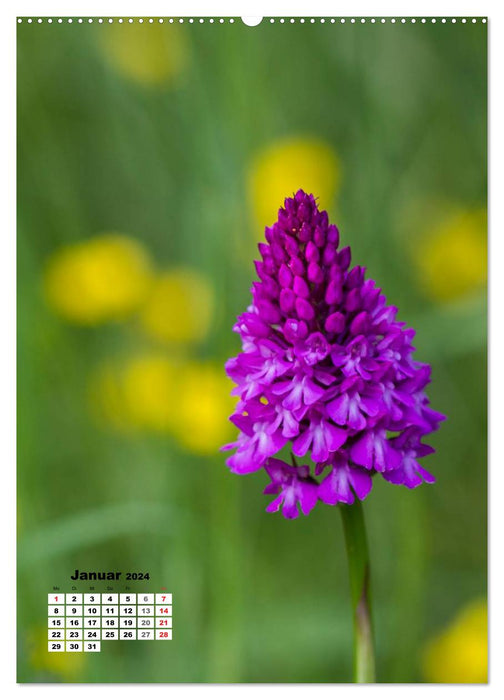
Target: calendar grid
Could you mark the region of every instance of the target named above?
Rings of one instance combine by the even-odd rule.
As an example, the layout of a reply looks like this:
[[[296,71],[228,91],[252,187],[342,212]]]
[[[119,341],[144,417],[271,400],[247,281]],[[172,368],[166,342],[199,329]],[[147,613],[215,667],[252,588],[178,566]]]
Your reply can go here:
[[[131,641],[135,640],[146,641],[152,640],[169,641],[173,639],[173,598],[171,593],[58,593],[48,593],[48,652],[100,652],[102,641],[124,640]]]

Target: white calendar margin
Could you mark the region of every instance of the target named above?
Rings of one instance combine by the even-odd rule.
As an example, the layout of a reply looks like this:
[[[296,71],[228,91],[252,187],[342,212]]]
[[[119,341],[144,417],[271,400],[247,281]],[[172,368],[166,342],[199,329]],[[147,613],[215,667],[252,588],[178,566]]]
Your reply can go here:
[[[9,169],[2,168],[1,193],[6,234],[0,238],[0,288],[4,305],[3,321],[7,339],[0,345],[0,379],[3,388],[0,427],[2,435],[4,479],[2,516],[3,520],[2,535],[6,542],[3,550],[10,565],[3,568],[10,573],[0,581],[4,600],[14,600],[16,595],[14,576],[9,575],[16,570],[14,538],[15,524],[15,403],[16,399],[15,352],[16,319],[15,314],[15,232],[16,213],[15,190],[16,155],[15,132],[15,15],[48,15],[118,16],[122,15],[167,16],[167,12],[174,16],[309,16],[307,9],[315,16],[442,16],[490,16],[489,47],[492,69],[489,73],[491,94],[489,142],[492,146],[489,217],[492,257],[490,261],[491,333],[490,340],[491,358],[504,357],[504,333],[498,322],[504,302],[504,235],[504,219],[502,191],[503,182],[498,182],[496,163],[504,163],[504,132],[496,126],[504,123],[504,95],[498,90],[497,79],[504,64],[504,12],[497,2],[466,2],[428,1],[421,3],[355,1],[351,2],[274,2],[214,2],[210,5],[196,2],[118,2],[91,0],[87,3],[45,2],[42,9],[40,2],[7,2],[0,26],[1,69],[8,110],[2,110],[0,132]],[[485,693],[501,695],[504,688],[504,667],[499,661],[504,655],[504,643],[497,631],[504,628],[504,602],[502,596],[492,595],[490,599],[490,670],[491,686],[484,689]],[[491,593],[504,586],[504,564],[497,551],[504,529],[504,512],[497,499],[504,491],[504,471],[493,469],[491,473],[493,497],[490,510],[492,526],[492,546]],[[64,684],[15,684],[16,650],[14,642],[2,646],[0,687],[7,686],[7,699],[13,689],[26,694],[34,689],[42,700],[53,700],[55,694],[69,693]],[[492,366],[492,391],[490,396],[492,437],[489,463],[494,466],[503,461],[502,449],[498,455],[495,436],[504,422],[504,411],[497,398],[504,393],[504,367],[493,361]],[[170,685],[171,697],[186,697],[197,689],[216,700],[226,696],[252,697],[257,691],[253,685],[198,685]],[[316,684],[298,686],[275,685],[261,688],[266,700],[277,699],[282,688],[293,698],[306,700],[306,693],[321,695],[334,700],[335,687]],[[479,692],[480,686],[430,686],[428,692],[434,696],[457,698]],[[8,640],[14,640],[16,633],[15,606],[9,605],[6,613]],[[388,700],[389,694],[404,693],[404,687],[398,684],[393,686],[377,685],[371,690]],[[351,692],[353,697],[367,690],[363,687],[337,685],[338,696]],[[93,683],[92,693],[99,699],[110,695],[109,684],[102,686]],[[167,694],[163,684],[142,686],[142,692]],[[122,685],[121,694],[126,698],[139,695],[135,686]],[[89,693],[88,684],[73,684],[72,694]],[[414,695],[424,692],[424,686],[409,684],[406,691]]]

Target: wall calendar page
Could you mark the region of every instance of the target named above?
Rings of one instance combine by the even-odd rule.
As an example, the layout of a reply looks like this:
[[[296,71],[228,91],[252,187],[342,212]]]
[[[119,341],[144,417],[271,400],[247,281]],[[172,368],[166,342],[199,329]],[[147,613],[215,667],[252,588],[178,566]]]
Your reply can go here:
[[[173,629],[172,604],[172,593],[126,593],[108,592],[104,593],[62,592],[48,593],[48,652],[101,652],[103,642],[119,640],[134,641],[167,641],[172,640]]]
[[[17,281],[17,682],[21,684],[329,684],[365,683],[485,684],[488,680],[487,548],[487,213],[488,35],[493,19],[476,14],[434,15],[399,15],[354,15],[356,2],[330,17],[309,4],[314,15],[198,16],[129,15],[21,15],[9,21],[16,30],[16,168],[15,172],[17,245],[7,268]]]

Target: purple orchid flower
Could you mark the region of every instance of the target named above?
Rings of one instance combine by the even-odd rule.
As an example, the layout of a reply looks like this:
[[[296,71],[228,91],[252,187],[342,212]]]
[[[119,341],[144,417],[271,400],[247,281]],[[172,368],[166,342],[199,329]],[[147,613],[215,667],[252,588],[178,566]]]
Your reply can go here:
[[[278,220],[265,231],[266,242],[258,244],[261,258],[255,265],[259,280],[252,284],[252,304],[238,318],[234,328],[241,338],[243,351],[226,363],[226,371],[236,385],[232,393],[240,398],[232,420],[240,432],[236,441],[222,448],[235,450],[226,462],[233,472],[243,474],[264,469],[272,480],[265,492],[278,495],[267,511],[280,510],[287,519],[310,513],[318,500],[331,505],[365,499],[371,489],[373,476],[380,473],[388,482],[412,488],[435,479],[417,461],[435,450],[420,440],[437,429],[444,416],[431,408],[424,390],[430,380],[430,366],[413,360],[415,332],[396,319],[397,307],[388,305],[382,291],[372,279],[365,279],[365,267],[351,265],[350,247],[339,249],[339,230],[329,222],[327,213],[318,209],[314,196],[300,190],[278,211]],[[316,467],[290,465],[273,457],[289,443],[294,456],[311,458]],[[325,472],[319,484],[315,478]]]
[[[292,466],[278,459],[270,458],[265,465],[265,469],[271,479],[271,483],[264,489],[264,494],[280,494],[267,507],[267,512],[275,512],[281,508],[283,516],[290,519],[298,517],[300,507],[303,514],[307,516],[315,506],[318,498],[318,485],[310,476],[310,470],[308,466]]]

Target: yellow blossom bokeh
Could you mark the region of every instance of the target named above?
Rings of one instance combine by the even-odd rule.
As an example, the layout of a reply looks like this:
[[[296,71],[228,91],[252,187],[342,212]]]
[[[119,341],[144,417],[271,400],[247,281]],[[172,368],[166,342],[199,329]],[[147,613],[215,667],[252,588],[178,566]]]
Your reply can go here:
[[[176,390],[175,381],[178,370],[177,363],[162,354],[144,354],[130,358],[122,363],[109,360],[96,367],[90,379],[90,399],[93,412],[98,419],[117,430],[125,432],[140,431],[167,432],[172,428]]]
[[[102,34],[100,42],[103,53],[112,66],[120,73],[129,79],[140,84],[157,85],[171,84],[185,69],[188,63],[189,49],[187,37],[183,28],[179,26],[169,26],[164,24],[135,21],[131,24],[127,22],[120,23],[116,22],[107,27],[107,31]]]
[[[180,377],[180,390],[175,418],[174,433],[181,444],[194,453],[204,455],[212,455],[236,433],[236,429],[228,420],[236,404],[236,399],[230,396],[232,384],[225,374],[222,366],[217,366],[207,363],[189,362],[182,370]]]
[[[485,601],[479,600],[470,603],[460,611],[448,628],[432,640],[425,649],[423,660],[423,671],[426,681],[434,683],[487,683],[488,677],[488,639],[487,606]]]
[[[147,355],[131,359],[124,367],[121,379],[122,390],[126,414],[133,425],[138,428],[160,432],[167,432],[171,430],[177,409],[178,375],[178,366],[170,359],[161,355]]]
[[[310,136],[300,136],[281,140],[270,145],[257,154],[250,171],[248,185],[250,201],[256,222],[262,232],[266,225],[270,225],[275,221],[279,206],[281,206],[286,196],[290,196],[300,188],[316,196],[321,207],[326,208],[330,207],[338,190],[340,181],[340,164],[336,153],[326,142]]]
[[[49,652],[48,647],[49,641],[47,628],[38,628],[30,631],[27,636],[27,644],[30,663],[33,669],[43,672],[47,672],[58,677],[65,682],[76,682],[82,675],[86,662],[86,652]]]
[[[160,275],[152,286],[150,293],[141,312],[141,323],[145,332],[153,339],[166,343],[183,343],[198,342],[205,338],[210,328],[213,317],[215,303],[213,288],[203,275],[194,270],[182,268],[178,268]]]
[[[421,255],[416,247],[414,256],[419,268],[421,285],[434,300],[451,301],[475,291],[484,289],[487,279],[487,214],[485,208],[468,210],[459,210],[452,213],[431,230],[422,244]]]
[[[111,320],[121,320],[137,310],[144,300],[151,284],[151,269],[149,259],[143,247],[134,239],[117,233],[107,233],[90,239],[67,245],[57,250],[47,262],[43,280],[45,296],[51,308],[68,321],[86,325],[92,325]]]
[[[215,454],[221,446],[232,438],[236,431],[228,419],[236,402],[230,395],[231,383],[225,376],[222,366],[207,362],[199,362],[147,353],[129,359],[122,363],[106,362],[95,370],[90,382],[90,396],[93,412],[99,420],[122,432],[147,433],[157,433],[171,435],[190,452],[201,455]]]

